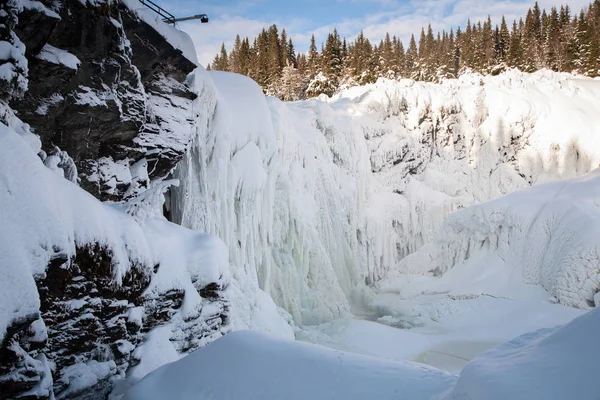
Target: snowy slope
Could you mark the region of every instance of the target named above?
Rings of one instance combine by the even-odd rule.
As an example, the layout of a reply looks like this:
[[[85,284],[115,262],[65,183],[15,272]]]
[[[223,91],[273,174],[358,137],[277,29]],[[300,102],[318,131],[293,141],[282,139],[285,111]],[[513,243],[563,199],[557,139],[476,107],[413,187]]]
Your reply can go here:
[[[563,400],[567,399],[596,400],[600,391],[596,366],[600,348],[596,335],[600,325],[600,310],[594,310],[561,327],[544,329],[528,333],[489,350],[468,364],[458,378],[438,370],[407,362],[396,362],[324,349],[317,346],[285,341],[253,332],[235,332],[220,339],[179,361],[167,365],[148,375],[125,395],[125,400],[175,398],[184,400],[201,399],[376,399],[445,400],[485,399],[493,400],[518,399]]]
[[[372,398],[417,400],[438,398],[454,384],[456,377],[435,369],[408,362],[391,362],[374,358],[335,351],[308,344],[277,339],[268,335],[247,331],[231,333],[181,360],[165,366],[150,374],[126,394],[123,400],[146,400],[176,398],[181,400],[244,399],[288,399],[292,400],[315,399],[343,400]]]
[[[201,289],[215,283],[224,289],[225,303],[243,304],[252,309],[240,308],[239,313],[249,313],[245,318],[253,320],[253,328],[271,331],[287,337],[294,337],[291,328],[281,316],[271,298],[256,288],[254,299],[231,282],[227,251],[222,241],[215,237],[192,231],[166,221],[162,215],[163,190],[174,182],[164,182],[124,204],[102,203],[65,178],[63,169],[48,169],[36,154],[39,146],[25,124],[13,118],[14,125],[23,135],[0,123],[0,221],[0,339],[4,338],[10,325],[34,321],[31,328],[40,342],[49,339],[45,319],[53,314],[40,315],[40,296],[37,285],[46,275],[48,266],[54,259],[67,260],[64,264],[50,267],[69,269],[73,258],[88,246],[98,246],[110,255],[112,284],[117,288],[135,266],[135,273],[150,278],[142,297],[150,303],[145,309],[125,300],[124,318],[140,326],[151,327],[150,314],[144,314],[161,305],[161,295],[183,290],[183,303],[158,330],[163,333],[151,334],[144,345],[132,354],[140,363],[128,375],[127,385],[136,381],[155,368],[178,357],[178,352],[204,345],[232,329],[224,319],[222,328],[213,319],[224,312],[213,299],[201,297]],[[69,387],[61,395],[73,394],[117,373],[114,361],[83,363],[74,358],[68,366],[61,365],[56,373]],[[43,390],[48,390],[53,381],[44,362],[29,357],[31,367],[46,377],[42,380]],[[73,298],[72,309],[91,310],[98,302],[98,294],[89,293],[93,297]],[[126,340],[119,340],[122,357],[136,348]],[[40,356],[53,358],[52,347]],[[55,332],[51,344],[62,337]],[[56,330],[57,326],[49,326],[49,330]],[[252,300],[260,307],[252,307]]]
[[[600,136],[599,108],[600,82],[544,71],[529,75],[513,71],[494,77],[468,75],[439,84],[381,80],[372,85],[350,89],[325,102],[317,100],[289,103],[263,97],[257,84],[246,78],[225,72],[201,75],[214,83],[215,98],[210,97],[207,118],[196,125],[197,140],[175,174],[182,184],[173,195],[174,218],[183,225],[219,236],[228,245],[235,280],[259,286],[292,315],[296,324],[315,324],[347,315],[370,294],[367,286],[387,276],[389,271],[423,274],[423,268],[404,258],[435,238],[446,217],[452,212],[539,183],[584,175],[600,164],[600,149],[595,144]],[[543,278],[527,277],[524,282],[540,284],[552,292],[562,283],[551,281],[560,275],[552,273]],[[594,289],[575,287],[566,290],[588,300]],[[563,296],[556,297],[568,305],[587,306],[585,301],[572,301]],[[585,261],[582,257],[572,267],[578,270]],[[532,254],[531,264],[543,262]]]
[[[597,338],[597,333],[600,328],[600,310],[595,309],[561,327],[544,329],[521,336],[499,346],[479,356],[465,367],[454,389],[443,399],[447,400],[472,399],[500,400],[509,399],[545,399],[566,399],[597,400],[600,395],[600,383],[597,378],[597,361],[600,356],[600,344]]]

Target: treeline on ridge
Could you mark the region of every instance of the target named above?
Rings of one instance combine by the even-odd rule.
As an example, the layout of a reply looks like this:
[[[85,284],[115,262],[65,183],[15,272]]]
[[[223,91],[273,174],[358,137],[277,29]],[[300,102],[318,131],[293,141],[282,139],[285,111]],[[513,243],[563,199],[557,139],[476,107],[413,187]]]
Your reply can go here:
[[[493,26],[489,15],[486,21],[474,23],[467,21],[465,28],[434,33],[431,26],[421,29],[418,42],[412,34],[407,49],[398,37],[388,34],[377,44],[373,44],[361,33],[352,41],[341,38],[336,29],[330,34],[318,50],[313,34],[308,54],[297,53],[284,28],[280,33],[276,24],[264,30],[252,41],[236,36],[233,48],[228,52],[224,44],[208,68],[239,73],[251,77],[261,86],[266,94],[286,100],[299,100],[324,94],[331,95],[342,88],[374,82],[380,77],[393,79],[408,78],[424,81],[438,81],[445,78],[454,78],[469,70],[485,74],[495,74],[511,67],[530,73],[545,68],[557,71],[578,73],[593,77],[600,75],[600,0],[595,0],[588,7],[573,15],[568,5],[541,10],[537,2],[527,12],[525,17],[509,25],[503,16],[500,25]]]

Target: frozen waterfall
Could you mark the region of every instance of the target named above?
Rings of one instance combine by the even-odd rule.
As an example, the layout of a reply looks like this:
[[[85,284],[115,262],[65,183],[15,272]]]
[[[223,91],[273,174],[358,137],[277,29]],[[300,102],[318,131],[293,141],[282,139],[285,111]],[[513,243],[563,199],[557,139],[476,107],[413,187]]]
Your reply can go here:
[[[393,270],[397,273],[428,273],[438,265],[418,265],[400,261],[434,239],[446,216],[458,209],[495,198],[533,184],[580,176],[600,165],[600,149],[593,144],[600,133],[600,125],[588,122],[599,114],[594,101],[600,94],[600,81],[574,79],[571,75],[543,72],[528,74],[512,71],[496,77],[466,76],[440,84],[381,80],[372,85],[350,89],[331,99],[287,103],[264,97],[259,87],[246,77],[228,73],[197,71],[193,80],[199,97],[194,104],[196,138],[174,175],[182,184],[174,190],[172,201],[174,219],[185,226],[218,236],[228,245],[235,292],[240,296],[238,327],[256,327],[257,319],[243,316],[265,306],[263,291],[272,297],[284,319],[291,315],[296,324],[318,324],[347,314],[370,293],[369,286]],[[575,115],[587,118],[585,124],[573,119]]]

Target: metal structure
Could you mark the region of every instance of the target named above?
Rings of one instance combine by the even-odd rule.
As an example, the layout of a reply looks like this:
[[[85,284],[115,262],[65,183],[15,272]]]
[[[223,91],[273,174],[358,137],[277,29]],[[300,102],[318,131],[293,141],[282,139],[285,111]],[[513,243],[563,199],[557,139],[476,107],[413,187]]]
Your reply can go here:
[[[193,20],[200,20],[201,23],[205,23],[209,22],[209,17],[205,14],[200,14],[188,17],[177,18],[172,14],[157,4],[150,0],[139,0],[141,3],[156,13],[162,18],[163,22],[170,24],[174,24],[178,22]]]

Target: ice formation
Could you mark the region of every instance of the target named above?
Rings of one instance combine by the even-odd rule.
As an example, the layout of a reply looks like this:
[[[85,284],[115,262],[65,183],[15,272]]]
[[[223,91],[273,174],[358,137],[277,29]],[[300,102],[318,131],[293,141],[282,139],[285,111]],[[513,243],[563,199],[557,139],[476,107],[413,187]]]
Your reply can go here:
[[[533,184],[580,176],[600,165],[600,150],[594,145],[599,135],[597,98],[600,94],[600,81],[542,71],[531,75],[513,71],[491,78],[473,74],[439,84],[382,80],[372,85],[349,89],[331,99],[286,103],[270,98],[265,99],[254,81],[229,73],[196,71],[196,79],[212,82],[203,89],[195,142],[174,175],[183,183],[173,194],[174,218],[183,225],[221,237],[229,248],[233,277],[246,286],[252,280],[292,315],[297,324],[317,324],[348,313],[365,295],[366,285],[378,281],[391,270],[406,273],[444,272],[448,267],[438,260],[431,261],[425,269],[405,258],[436,238],[445,218],[455,210],[495,198]],[[543,278],[525,277],[528,282],[539,283],[553,293],[556,286],[568,285],[563,292],[578,293],[580,288],[571,281],[549,282],[558,275]],[[561,295],[556,298],[572,306],[587,306],[594,290],[593,276],[580,300],[572,301]]]

